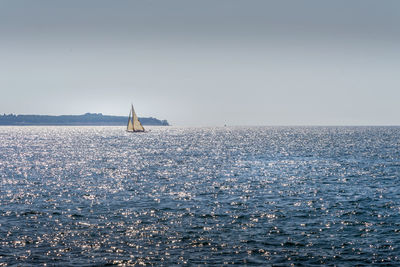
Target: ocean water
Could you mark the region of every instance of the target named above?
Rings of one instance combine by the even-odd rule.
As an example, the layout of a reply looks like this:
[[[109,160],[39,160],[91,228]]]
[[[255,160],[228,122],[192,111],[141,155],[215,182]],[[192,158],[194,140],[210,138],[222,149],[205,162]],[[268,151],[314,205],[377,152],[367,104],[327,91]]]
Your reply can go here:
[[[209,128],[152,127],[149,133],[127,134],[122,127],[0,127],[0,266],[27,266],[44,264],[68,266],[125,265],[263,265],[288,266],[336,265],[340,266],[369,265],[400,265],[400,127],[231,127]]]

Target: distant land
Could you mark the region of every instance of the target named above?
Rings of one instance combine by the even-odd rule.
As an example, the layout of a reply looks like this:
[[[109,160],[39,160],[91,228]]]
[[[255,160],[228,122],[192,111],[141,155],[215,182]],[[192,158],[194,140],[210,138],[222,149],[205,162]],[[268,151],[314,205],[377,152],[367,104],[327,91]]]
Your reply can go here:
[[[113,126],[126,125],[129,117],[121,116],[104,115],[101,113],[87,113],[82,115],[61,115],[57,116],[45,115],[22,115],[8,114],[0,115],[0,125],[68,125],[80,125],[103,126]],[[165,120],[161,120],[151,117],[146,118],[139,118],[140,122],[144,125],[159,126],[167,126],[170,124]]]

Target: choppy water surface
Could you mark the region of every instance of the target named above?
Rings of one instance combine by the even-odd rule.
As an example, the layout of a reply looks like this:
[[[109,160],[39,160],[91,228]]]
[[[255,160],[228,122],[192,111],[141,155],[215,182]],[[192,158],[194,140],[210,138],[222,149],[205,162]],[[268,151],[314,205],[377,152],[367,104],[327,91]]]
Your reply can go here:
[[[149,133],[129,134],[119,127],[0,127],[0,265],[34,265],[44,263],[60,265],[143,264],[157,265],[190,264],[307,265],[334,264],[338,265],[387,264],[400,265],[400,127],[341,127],[179,128],[152,128]]]

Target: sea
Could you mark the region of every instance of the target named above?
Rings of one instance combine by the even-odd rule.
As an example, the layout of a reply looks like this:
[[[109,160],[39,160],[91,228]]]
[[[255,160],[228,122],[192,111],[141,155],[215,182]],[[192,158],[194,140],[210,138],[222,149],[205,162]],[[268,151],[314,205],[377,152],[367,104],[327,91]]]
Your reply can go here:
[[[137,266],[228,266],[232,265],[275,266],[369,266],[373,265],[400,266],[400,127],[148,127],[147,133],[127,133],[123,127],[55,126],[1,126],[0,131],[0,266],[101,266],[106,265]]]

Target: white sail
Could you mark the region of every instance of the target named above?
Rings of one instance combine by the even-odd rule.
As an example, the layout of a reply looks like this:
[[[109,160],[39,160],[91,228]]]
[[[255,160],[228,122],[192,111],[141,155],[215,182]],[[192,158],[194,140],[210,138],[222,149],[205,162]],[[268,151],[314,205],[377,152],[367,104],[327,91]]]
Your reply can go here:
[[[132,109],[129,114],[128,122],[127,127],[127,131],[132,131],[134,130],[133,126],[133,122],[131,114],[132,114]]]
[[[129,116],[127,128],[127,131],[134,132],[143,132],[144,130],[144,128],[140,122],[134,110],[133,106],[132,104],[131,109]]]
[[[132,119],[129,119],[127,127],[127,131],[134,131],[133,122],[132,124]]]
[[[142,125],[138,119],[138,118],[134,110],[133,111],[133,127],[135,131],[144,131],[144,129]]]

